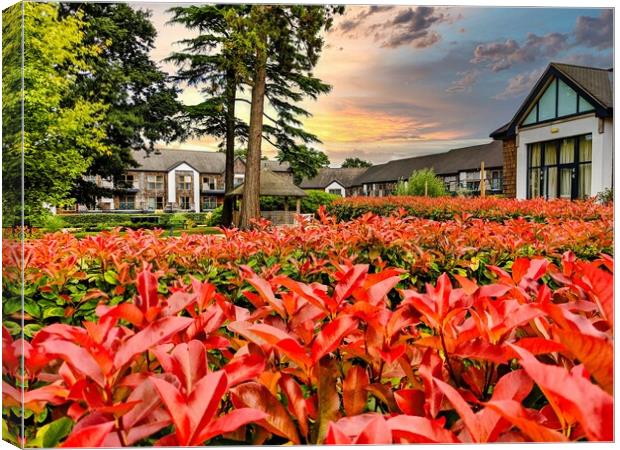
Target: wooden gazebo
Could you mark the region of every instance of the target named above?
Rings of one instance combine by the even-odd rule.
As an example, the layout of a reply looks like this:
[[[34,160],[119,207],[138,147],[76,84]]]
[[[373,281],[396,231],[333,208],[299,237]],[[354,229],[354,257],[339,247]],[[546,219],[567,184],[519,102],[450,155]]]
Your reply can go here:
[[[261,211],[261,216],[269,220],[275,224],[294,224],[294,214],[300,214],[301,210],[301,198],[307,196],[306,192],[297,186],[290,180],[267,169],[262,169],[260,175],[260,189],[259,196],[263,196],[284,197],[284,211]],[[243,183],[226,195],[241,199],[243,195],[244,191],[245,183]],[[295,213],[289,211],[288,202],[288,198],[296,198],[296,209]],[[239,202],[239,210],[234,213],[233,218],[233,223],[238,224],[241,207],[241,200]]]

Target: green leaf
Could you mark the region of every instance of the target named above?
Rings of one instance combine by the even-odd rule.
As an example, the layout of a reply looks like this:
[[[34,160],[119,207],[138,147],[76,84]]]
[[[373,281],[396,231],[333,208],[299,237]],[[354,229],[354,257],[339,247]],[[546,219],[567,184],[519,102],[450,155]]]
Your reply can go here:
[[[38,304],[31,300],[24,302],[24,312],[35,318],[40,318],[41,314],[41,310]]]
[[[29,442],[29,447],[42,447],[47,448],[56,447],[60,441],[62,439],[69,434],[73,426],[73,421],[67,417],[63,417],[39,428],[34,439]]]
[[[43,319],[45,319],[51,317],[64,317],[65,313],[65,309],[60,307],[54,307],[50,308],[44,309],[43,314]]]
[[[104,273],[103,277],[106,282],[113,285],[116,285],[118,281],[117,276],[117,275],[113,270],[109,270]]]
[[[24,327],[23,331],[25,336],[30,338],[34,336],[42,327],[41,325],[32,323],[34,324],[29,324]]]

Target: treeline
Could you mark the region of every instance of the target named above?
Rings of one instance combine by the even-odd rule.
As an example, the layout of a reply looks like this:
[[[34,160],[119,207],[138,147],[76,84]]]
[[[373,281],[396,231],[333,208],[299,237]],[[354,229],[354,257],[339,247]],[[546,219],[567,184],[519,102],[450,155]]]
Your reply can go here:
[[[135,165],[131,150],[153,151],[157,142],[170,142],[208,135],[221,139],[221,151],[226,151],[226,190],[232,190],[234,150],[240,146],[247,147],[246,189],[242,203],[242,226],[249,226],[251,219],[257,217],[261,151],[262,142],[266,142],[277,149],[279,161],[289,161],[297,180],[316,175],[317,169],[329,163],[328,156],[310,147],[321,140],[303,129],[302,119],[311,114],[299,105],[302,100],[328,93],[332,87],[312,75],[324,44],[323,32],[330,28],[334,15],[342,12],[342,7],[270,5],[208,5],[175,7],[169,10],[170,20],[197,32],[194,38],[180,41],[180,50],[166,58],[177,67],[176,73],[166,74],[150,56],[157,33],[151,21],[149,12],[119,3],[22,3],[3,11],[3,204],[4,224],[18,225],[23,211],[26,222],[47,212],[50,206],[63,207],[77,202],[92,205],[98,197],[112,194],[109,190],[98,187],[89,176],[119,177],[123,171]],[[192,106],[182,105],[178,98],[181,85],[195,86],[201,91],[204,101]],[[239,119],[237,108],[238,103],[250,104],[249,122]],[[226,202],[223,222],[231,223],[232,203]]]

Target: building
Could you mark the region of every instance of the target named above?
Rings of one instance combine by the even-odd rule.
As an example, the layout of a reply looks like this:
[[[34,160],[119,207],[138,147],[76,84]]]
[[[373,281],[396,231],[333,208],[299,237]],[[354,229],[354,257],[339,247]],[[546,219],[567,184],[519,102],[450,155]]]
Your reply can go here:
[[[556,63],[551,62],[511,120],[489,135],[502,143],[504,164],[504,187],[506,195],[520,199],[538,197],[576,199],[591,197],[613,185],[613,70]]]
[[[143,151],[136,151],[132,154],[138,166],[125,171],[120,180],[104,180],[99,177],[89,179],[100,186],[115,189],[116,195],[110,198],[102,198],[98,200],[96,210],[109,211],[139,211],[178,210],[198,212],[211,210],[223,203],[225,188],[225,153],[191,150],[162,149],[148,154]],[[292,181],[293,175],[288,163],[264,160],[261,166]],[[245,171],[245,160],[238,158],[234,162],[235,179],[234,183],[236,187],[243,182]],[[81,212],[89,210],[82,205],[78,205],[77,210]]]
[[[370,167],[354,181],[359,195],[374,196],[384,196],[391,195],[399,181],[408,179],[414,171],[424,169],[433,169],[437,176],[441,177],[444,181],[448,192],[455,193],[460,190],[465,190],[474,194],[480,191],[481,163],[485,163],[486,183],[486,192],[490,194],[497,194],[502,193],[503,183],[502,173],[503,161],[503,147],[500,142],[495,141],[491,143],[455,149],[442,153],[396,160]]]
[[[320,190],[343,197],[347,197],[353,195],[355,191],[354,187],[356,183],[357,178],[367,171],[367,168],[321,168],[316,176],[309,179],[305,179],[301,182],[300,187],[305,190]]]

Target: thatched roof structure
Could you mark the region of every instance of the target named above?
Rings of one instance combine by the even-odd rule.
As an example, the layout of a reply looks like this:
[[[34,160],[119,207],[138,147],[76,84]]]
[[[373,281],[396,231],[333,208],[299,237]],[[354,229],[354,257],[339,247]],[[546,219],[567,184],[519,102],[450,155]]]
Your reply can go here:
[[[294,197],[304,197],[308,194],[286,178],[271,171],[272,170],[262,169],[260,175],[260,196],[271,196]],[[227,195],[232,196],[242,196],[244,191],[244,182]]]

